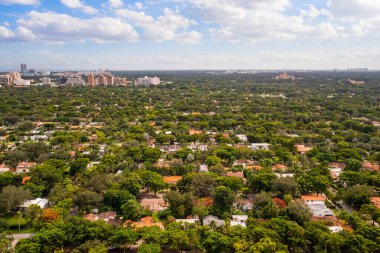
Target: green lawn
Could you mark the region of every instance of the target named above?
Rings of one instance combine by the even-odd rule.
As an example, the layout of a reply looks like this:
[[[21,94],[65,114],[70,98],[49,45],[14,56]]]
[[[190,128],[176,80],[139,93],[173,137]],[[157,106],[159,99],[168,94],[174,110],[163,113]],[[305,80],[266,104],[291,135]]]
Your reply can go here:
[[[18,219],[17,215],[13,216],[8,215],[10,216],[1,216],[0,218],[0,222],[4,222],[8,226],[10,230],[18,230],[19,225],[20,223],[21,230],[24,226],[25,228],[28,224],[28,220],[23,217],[19,218]]]

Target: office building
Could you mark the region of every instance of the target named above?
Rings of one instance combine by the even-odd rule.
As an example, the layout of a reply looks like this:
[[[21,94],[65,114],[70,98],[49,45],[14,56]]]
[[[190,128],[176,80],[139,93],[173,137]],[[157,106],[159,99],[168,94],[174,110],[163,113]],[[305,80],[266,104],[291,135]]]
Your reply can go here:
[[[51,83],[51,79],[48,77],[42,77],[41,80],[42,84],[46,85],[50,85]]]
[[[147,76],[146,76],[142,78],[138,78],[135,83],[137,85],[146,85],[144,86],[153,85],[159,85],[160,83],[160,78],[156,77],[151,78]]]
[[[10,75],[6,74],[7,75],[0,75],[0,85],[10,85],[11,81],[10,83],[11,78],[10,80]]]
[[[27,73],[27,66],[28,65],[24,64],[19,65],[21,66],[21,73]]]
[[[85,85],[85,83],[83,79],[82,80],[81,76],[70,76],[67,80],[65,84],[68,85]]]
[[[88,74],[88,86],[94,86],[96,85],[95,78],[95,77],[93,73],[89,73],[91,74]]]
[[[107,81],[107,85],[111,85],[115,84],[114,77],[111,75],[107,75],[106,77]]]
[[[99,75],[97,79],[98,79],[98,85],[102,85],[106,86],[107,84],[107,80],[106,76],[102,75]]]

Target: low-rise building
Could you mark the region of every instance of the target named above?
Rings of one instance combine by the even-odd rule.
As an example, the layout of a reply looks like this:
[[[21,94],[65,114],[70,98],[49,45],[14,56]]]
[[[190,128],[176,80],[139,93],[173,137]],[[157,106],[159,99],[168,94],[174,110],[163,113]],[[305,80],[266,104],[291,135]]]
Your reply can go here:
[[[31,169],[32,168],[37,165],[35,164],[37,163],[31,162],[22,162],[18,163],[18,164],[16,168],[16,173],[29,173]]]
[[[250,148],[254,150],[269,150],[269,144],[267,143],[252,143],[249,145],[249,149]]]
[[[240,141],[245,143],[249,141],[248,140],[247,136],[242,134],[239,134],[235,136],[240,140],[238,141]]]
[[[230,224],[231,226],[235,226],[239,225],[243,227],[246,227],[246,222],[248,218],[248,215],[232,215],[232,221],[231,219]]]
[[[319,217],[328,216],[332,216],[334,215],[332,211],[328,208],[326,207],[325,203],[326,197],[322,195],[317,196],[315,195],[305,195],[301,196],[301,198],[306,204],[311,212],[313,216]]]
[[[48,203],[49,203],[48,199],[40,198],[35,198],[37,199],[29,200],[25,202],[20,206],[23,208],[27,208],[31,206],[32,205],[36,205],[40,207],[42,209],[44,209],[48,207]]]
[[[298,144],[296,145],[295,145],[297,152],[299,152],[301,154],[305,154],[312,149],[313,149],[313,147],[309,145],[303,144]]]
[[[199,167],[199,172],[208,172],[208,166],[205,164],[201,164]]]
[[[176,185],[175,184],[182,179],[182,176],[164,176],[163,179],[165,183]]]
[[[0,164],[0,174],[5,172],[9,172],[10,171],[10,167],[9,166],[4,164]]]
[[[211,215],[206,216],[203,220],[203,224],[207,226],[213,225],[212,224],[217,226],[221,226],[225,225],[225,221],[221,219],[218,218],[218,217]]]
[[[143,198],[140,203],[142,207],[146,210],[149,210],[153,212],[157,212],[162,211],[167,209],[167,205],[165,201],[162,197],[158,197],[156,198]]]

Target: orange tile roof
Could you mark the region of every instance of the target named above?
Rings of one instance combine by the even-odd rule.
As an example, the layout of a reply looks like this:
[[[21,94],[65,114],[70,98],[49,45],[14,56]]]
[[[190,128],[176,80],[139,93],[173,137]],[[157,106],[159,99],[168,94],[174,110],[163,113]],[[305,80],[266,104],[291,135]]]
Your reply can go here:
[[[181,177],[183,176],[164,176],[163,179],[165,183],[176,183],[183,178]]]
[[[242,172],[227,172],[226,176],[231,177],[245,178],[244,177],[244,173]]]
[[[90,221],[94,221],[98,220],[98,216],[94,214],[90,213],[91,214],[86,214],[84,217],[84,219]]]
[[[272,170],[286,170],[289,168],[285,165],[281,164],[275,164],[274,166],[273,164]]]
[[[298,152],[303,153],[310,151],[313,147],[309,146],[307,146],[304,144],[299,144],[295,145],[297,149]]]
[[[36,163],[32,162],[19,162],[17,166],[17,167],[28,168],[32,167],[36,165]]]
[[[137,222],[132,222],[129,220],[126,221],[124,225],[125,226],[131,225],[138,229],[143,227],[156,226],[160,227],[162,229],[164,228],[163,224],[160,222],[154,222],[154,221],[153,217],[149,216],[141,218],[141,220]]]
[[[371,197],[370,200],[376,207],[380,209],[380,197]]]
[[[189,135],[201,134],[204,133],[200,130],[190,129],[189,131]]]
[[[366,160],[363,163],[362,168],[366,170],[375,171],[379,172],[380,170],[380,166],[378,164],[372,163]]]
[[[262,168],[262,166],[258,165],[247,165],[246,168],[249,169],[260,171]]]
[[[29,177],[24,177],[22,180],[22,184],[25,185],[27,181],[31,180],[31,179],[30,175]]]
[[[326,197],[322,195],[302,195],[301,198],[302,200],[307,201],[325,201],[326,199]]]

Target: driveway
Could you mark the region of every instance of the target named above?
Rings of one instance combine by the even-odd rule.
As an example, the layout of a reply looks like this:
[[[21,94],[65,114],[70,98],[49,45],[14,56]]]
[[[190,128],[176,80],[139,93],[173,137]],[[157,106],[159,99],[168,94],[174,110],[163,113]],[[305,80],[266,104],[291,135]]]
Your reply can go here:
[[[12,235],[14,240],[13,240],[12,245],[13,249],[15,247],[19,240],[24,239],[32,238],[35,235],[32,233],[28,233],[30,234],[14,234]]]

